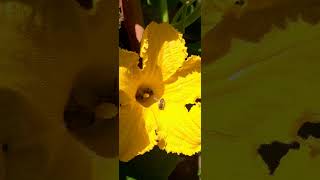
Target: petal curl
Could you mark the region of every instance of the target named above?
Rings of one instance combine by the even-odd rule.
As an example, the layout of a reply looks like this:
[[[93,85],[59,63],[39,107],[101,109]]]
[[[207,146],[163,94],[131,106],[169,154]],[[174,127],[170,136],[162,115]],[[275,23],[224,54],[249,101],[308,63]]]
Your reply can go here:
[[[185,42],[182,36],[182,34],[177,31],[170,25],[166,23],[158,24],[152,21],[146,28],[143,35],[141,43],[140,57],[143,58],[143,65],[148,71],[152,72],[155,66],[159,66],[161,68],[162,72],[163,79],[164,81],[170,78],[178,69],[182,65],[184,61],[187,56],[187,49],[185,46]]]
[[[119,66],[122,67],[133,67],[135,64],[137,69],[138,67],[139,59],[139,55],[137,53],[123,49],[119,48]]]
[[[201,70],[201,57],[199,56],[191,55],[191,56],[186,59],[188,60],[186,60],[181,68],[178,72],[189,71],[193,72],[194,71],[200,72]]]
[[[163,83],[167,83],[168,84],[173,82],[177,80],[179,76],[184,77],[188,76],[187,75],[192,73],[195,72],[201,73],[201,57],[199,56],[191,55],[191,56],[187,58],[188,59],[184,61],[182,66],[178,69],[176,73],[172,75],[170,79],[167,80]]]
[[[119,127],[119,160],[126,162],[130,160],[136,156],[144,153],[151,150],[156,144],[156,139],[157,139],[155,131],[156,129],[156,125],[153,114],[149,109],[145,108],[136,102],[132,102],[132,103],[125,105],[120,106]]]

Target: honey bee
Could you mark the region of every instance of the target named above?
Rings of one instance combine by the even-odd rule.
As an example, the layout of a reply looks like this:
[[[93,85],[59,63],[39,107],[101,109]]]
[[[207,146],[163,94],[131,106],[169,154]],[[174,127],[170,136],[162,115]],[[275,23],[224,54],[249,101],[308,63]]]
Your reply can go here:
[[[160,110],[164,110],[165,106],[165,100],[162,98],[159,100],[158,107]]]

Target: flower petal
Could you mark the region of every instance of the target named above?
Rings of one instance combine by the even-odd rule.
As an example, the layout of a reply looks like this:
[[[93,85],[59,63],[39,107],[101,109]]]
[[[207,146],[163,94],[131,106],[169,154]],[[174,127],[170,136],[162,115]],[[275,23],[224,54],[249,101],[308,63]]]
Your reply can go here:
[[[168,152],[182,153],[186,155],[191,155],[200,151],[201,147],[201,103],[195,101],[196,99],[201,98],[201,90],[200,57],[196,56],[192,56],[186,61],[185,61],[183,66],[166,82],[164,94],[162,97],[164,101],[164,108],[160,111],[157,103],[152,107],[153,111],[156,115],[157,119],[158,128],[157,132],[160,140],[158,146]],[[187,108],[187,104],[193,107],[189,109]]]
[[[184,71],[183,68],[173,76],[170,80],[166,82],[165,87],[163,98],[168,102],[173,102],[183,104],[193,103],[196,99],[201,97],[201,73],[198,71],[192,71],[190,68],[188,71]],[[194,69],[198,67],[193,65]]]
[[[181,72],[186,71],[195,71],[200,72],[201,70],[201,57],[199,56],[191,55],[191,56],[187,58],[187,59],[184,63],[182,67],[179,71]]]
[[[139,55],[137,53],[123,49],[120,49],[119,47],[119,66],[122,67],[133,67],[135,64],[137,69],[138,67],[139,59]]]
[[[143,35],[141,43],[140,57],[143,58],[143,67],[149,69],[147,70],[152,71],[155,66],[159,66],[161,68],[162,72],[163,79],[164,81],[171,77],[178,69],[182,65],[184,61],[187,56],[187,49],[185,46],[185,42],[182,36],[182,34],[175,30],[173,27],[166,23],[159,24],[152,22],[146,28]]]
[[[201,150],[201,110],[200,103],[192,107],[189,112],[183,105],[175,103],[165,103],[165,109],[161,110],[155,109],[158,107],[153,107],[153,110],[157,116],[158,129],[157,131],[159,139],[159,143],[158,146],[162,149],[166,150],[167,152],[171,152],[180,154],[181,153],[185,155],[193,155]]]
[[[120,103],[124,103],[129,102],[126,100],[121,102],[121,99],[125,98],[123,94],[126,94],[127,98],[126,99],[136,100],[135,99],[135,94],[142,79],[142,72],[138,67],[139,57],[136,53],[120,49],[119,52],[119,67],[120,65],[119,72],[119,78],[120,98]]]
[[[173,82],[176,81],[179,76],[180,76],[184,77],[193,72],[197,72],[200,73],[201,71],[201,57],[199,56],[191,55],[191,56],[186,59],[188,60],[185,60],[182,66],[178,69],[176,73],[172,75],[173,76],[164,83],[166,83],[168,84]]]
[[[150,110],[146,108],[135,102],[125,105],[120,106],[119,126],[119,159],[126,162],[130,160],[136,156],[144,153],[151,150],[156,144],[156,138],[157,138],[155,133],[156,127],[154,116]]]

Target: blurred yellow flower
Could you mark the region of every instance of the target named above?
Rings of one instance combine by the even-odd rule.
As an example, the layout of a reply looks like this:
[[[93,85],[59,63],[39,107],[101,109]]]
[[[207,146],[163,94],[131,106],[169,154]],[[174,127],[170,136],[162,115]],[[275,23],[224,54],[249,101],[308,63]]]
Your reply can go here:
[[[188,57],[187,50],[182,34],[178,33],[173,27],[166,23],[158,24],[153,22],[146,27],[141,42],[140,59],[138,54],[126,50],[120,49],[119,54],[120,63],[119,76],[120,96],[119,157],[121,161],[128,161],[137,156],[151,150],[156,145],[168,152],[179,153],[187,155],[192,155],[201,150],[201,60],[200,56],[192,56]]]

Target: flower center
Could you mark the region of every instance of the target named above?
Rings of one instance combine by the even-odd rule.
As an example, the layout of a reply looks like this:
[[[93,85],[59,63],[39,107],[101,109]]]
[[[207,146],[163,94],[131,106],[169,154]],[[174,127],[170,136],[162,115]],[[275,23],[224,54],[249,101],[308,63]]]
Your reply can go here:
[[[144,102],[148,100],[154,93],[152,90],[153,89],[147,88],[139,88],[136,93],[136,100],[140,102]]]
[[[137,101],[144,106],[150,106],[153,102],[154,104],[154,98],[155,100],[154,95],[155,93],[154,92],[151,88],[145,87],[139,87],[137,91],[135,96]]]

